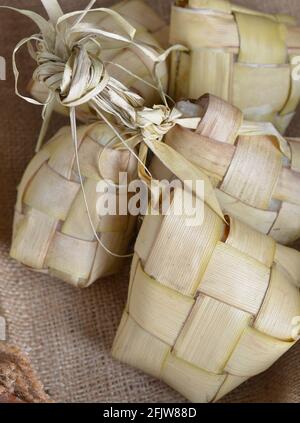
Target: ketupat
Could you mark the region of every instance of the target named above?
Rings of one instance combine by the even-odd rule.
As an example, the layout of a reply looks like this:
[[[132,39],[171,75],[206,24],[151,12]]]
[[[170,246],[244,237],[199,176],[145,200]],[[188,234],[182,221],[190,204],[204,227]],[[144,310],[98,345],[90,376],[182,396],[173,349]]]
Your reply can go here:
[[[80,183],[71,131],[68,127],[63,128],[34,157],[26,170],[18,190],[18,197],[15,212],[13,239],[10,253],[11,257],[31,268],[57,277],[77,287],[86,287],[98,279],[117,272],[124,261],[121,257],[115,257],[115,255],[126,255],[135,230],[135,218],[129,215],[101,216],[97,213],[97,202],[103,194],[97,191],[98,184],[104,179],[119,183],[119,172],[127,173],[129,182],[136,177],[136,161],[129,151],[121,151],[106,147],[115,137],[114,132],[104,123],[98,123],[78,129],[78,155],[80,163],[81,174],[84,179],[84,191],[94,227],[103,244],[112,254],[106,251],[96,238],[88,216]],[[119,195],[124,195],[126,203],[128,192]],[[101,168],[98,161],[102,153]]]
[[[293,62],[293,58],[300,55],[300,32],[293,18],[285,15],[268,15],[232,4],[227,0],[179,0],[172,9],[170,43],[181,43],[189,48],[190,52],[174,52],[172,59],[170,94],[176,100],[184,98],[196,98],[208,92],[224,99],[241,109],[249,120],[270,121],[275,124],[280,131],[284,132],[293,117],[300,98],[300,83],[299,72],[292,73],[299,61]]]
[[[248,379],[264,371],[294,345],[300,334],[300,253],[275,243],[270,237],[261,234],[232,218],[228,218],[228,226],[208,205],[204,206],[204,221],[202,225],[190,227],[186,225],[186,215],[174,215],[175,197],[181,194],[181,188],[176,188],[169,215],[146,216],[136,243],[130,282],[127,305],[114,342],[112,354],[115,358],[164,381],[192,402],[207,402],[216,401]]]
[[[192,107],[201,118],[201,122],[195,131],[176,126],[165,136],[165,142],[192,163],[207,173],[210,177],[215,187],[218,199],[224,211],[261,232],[270,235],[279,243],[288,244],[300,238],[300,140],[296,138],[284,138],[277,134],[275,128],[270,124],[243,122],[243,115],[239,110],[228,103],[211,95],[205,95],[193,104],[181,102]],[[155,176],[170,178],[170,172],[165,168],[163,169],[158,159],[154,157],[151,170]]]
[[[144,99],[111,75],[107,56],[115,47],[120,55],[131,47],[139,59],[148,65],[148,78],[165,79],[167,75],[162,71],[167,68],[163,58],[159,59],[163,50],[135,39],[136,30],[116,12],[110,9],[91,9],[91,2],[87,10],[63,15],[57,2],[42,0],[51,18],[49,22],[29,11],[19,11],[34,20],[42,32],[19,43],[15,52],[26,42],[29,46],[29,51],[38,64],[33,77],[49,88],[50,98],[45,105],[44,115],[45,119],[38,142],[37,154],[27,168],[19,189],[11,251],[12,257],[33,269],[56,276],[77,287],[86,287],[101,277],[116,273],[128,251],[128,247],[134,232],[135,218],[115,211],[115,215],[100,216],[97,209],[98,198],[97,187],[102,180],[110,180],[119,185],[119,173],[126,173],[129,182],[137,175],[137,169],[134,149],[114,148],[121,138],[124,144],[128,134],[135,130],[135,123],[124,125],[136,116],[136,108],[144,106]],[[60,131],[49,143],[40,150],[55,101],[67,108],[70,115],[71,127]],[[77,130],[75,113],[80,106],[93,111],[99,122]],[[17,82],[18,72],[14,61],[14,70]],[[102,23],[98,26],[94,23],[97,18]],[[124,194],[127,205],[127,190]],[[100,20],[104,16],[110,19]],[[132,81],[139,80],[132,76]],[[29,102],[35,101],[25,98]]]

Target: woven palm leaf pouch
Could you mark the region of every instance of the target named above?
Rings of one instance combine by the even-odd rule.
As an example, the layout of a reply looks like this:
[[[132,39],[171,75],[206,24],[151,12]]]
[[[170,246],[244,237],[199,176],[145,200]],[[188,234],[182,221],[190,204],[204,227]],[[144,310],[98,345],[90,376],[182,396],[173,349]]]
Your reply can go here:
[[[23,44],[29,45],[29,52],[38,64],[33,77],[48,88],[47,100],[43,104],[43,124],[36,148],[37,153],[27,168],[18,190],[11,255],[15,259],[32,269],[55,276],[77,287],[86,287],[98,279],[117,272],[128,254],[129,245],[135,233],[135,217],[119,209],[127,205],[129,195],[126,189],[131,180],[137,177],[137,166],[135,148],[124,148],[127,132],[134,131],[134,124],[126,126],[127,122],[136,117],[136,109],[143,109],[146,101],[134,89],[130,89],[111,74],[106,54],[114,49],[121,55],[129,56],[129,48],[133,48],[136,57],[131,64],[138,58],[146,63],[151,84],[134,72],[122,67],[115,68],[152,91],[157,91],[153,81],[168,76],[160,73],[165,67],[163,50],[136,38],[136,29],[116,11],[111,9],[91,9],[93,2],[84,10],[64,15],[56,1],[42,0],[50,19],[49,21],[29,11],[18,11],[33,20],[41,31],[19,43],[13,57],[16,82],[19,74],[15,54]],[[60,130],[47,144],[43,145],[49,122],[57,103],[69,113],[71,126]],[[98,206],[102,196],[107,194],[102,184],[104,180],[108,187],[117,188],[110,194],[115,200],[115,207],[106,214],[101,213]],[[77,128],[76,117],[82,111],[81,107],[85,107],[94,123]],[[16,93],[30,103],[41,104],[34,99],[22,96],[16,84]],[[133,5],[129,2],[124,2],[125,10],[129,13]],[[140,16],[144,7],[142,2],[135,12]],[[149,13],[149,24],[156,18]],[[108,19],[101,27],[101,18]]]
[[[177,0],[172,10],[170,43],[181,43],[189,48],[189,52],[177,52],[173,54],[171,75],[170,94],[177,100],[184,98],[196,98],[208,92],[220,97],[241,109],[248,120],[271,121],[283,133],[293,117],[299,101],[300,93],[299,63],[300,45],[299,29],[296,25],[294,18],[284,15],[265,14],[232,4],[227,0]]]
[[[283,138],[271,123],[267,123],[246,121],[241,111],[223,100],[212,95],[205,95],[195,102],[183,102],[177,103],[184,108],[192,108],[197,116],[201,116],[201,120],[196,130],[187,129],[177,125],[165,135],[164,142],[170,146],[209,176],[223,211],[261,232],[269,235],[278,242],[285,245],[296,241],[300,236],[300,142],[298,138]],[[151,169],[155,177],[172,179],[172,173],[155,157]]]
[[[187,225],[188,214],[175,214],[175,205],[177,197],[182,195],[182,188],[178,187],[174,191],[173,201],[166,215],[146,215],[135,248],[135,254],[132,265],[128,301],[113,346],[113,357],[162,380],[193,402],[209,402],[218,400],[248,379],[264,371],[294,345],[299,336],[300,297],[299,293],[300,271],[300,253],[287,247],[277,244],[271,237],[261,234],[233,217],[224,218],[204,202],[204,222],[195,227]]]
[[[97,203],[105,192],[99,185],[104,179],[119,185],[119,173],[127,174],[128,182],[136,177],[136,159],[127,151],[120,151],[104,147],[116,137],[111,129],[104,123],[99,122],[95,124],[78,128],[78,154],[81,176],[84,180],[82,189],[79,177],[71,131],[69,127],[62,128],[35,156],[27,168],[18,189],[18,196],[15,212],[13,239],[10,253],[11,257],[31,268],[59,278],[77,287],[86,287],[98,279],[117,272],[125,260],[118,256],[126,255],[135,231],[135,217],[128,215],[120,215],[117,210],[115,215],[101,216],[97,210]],[[115,193],[118,200],[123,196],[122,201],[127,204],[127,191]],[[87,210],[90,212],[91,224]],[[101,157],[101,169],[99,162]]]

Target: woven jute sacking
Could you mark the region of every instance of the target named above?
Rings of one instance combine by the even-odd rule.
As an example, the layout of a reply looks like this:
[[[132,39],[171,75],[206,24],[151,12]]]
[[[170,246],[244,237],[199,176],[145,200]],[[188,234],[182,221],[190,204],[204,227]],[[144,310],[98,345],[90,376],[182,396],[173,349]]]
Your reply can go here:
[[[101,60],[108,63],[106,67],[110,75],[122,83],[131,90],[135,91],[141,95],[145,100],[147,105],[151,106],[156,102],[161,101],[158,92],[145,83],[154,83],[151,74],[154,65],[149,58],[144,57],[138,49],[134,48],[121,48],[110,50],[102,50],[101,55]],[[143,42],[149,46],[165,48],[168,46],[169,28],[161,17],[149,6],[142,0],[125,0],[111,7],[133,25],[136,30],[135,40]],[[36,81],[32,81],[29,86],[29,90],[32,96],[41,101],[45,101],[49,93],[46,86]],[[112,17],[102,15],[97,18],[97,23],[100,28],[111,32],[116,26],[116,24]],[[168,82],[168,71],[166,63],[159,64],[159,75],[163,86],[166,90]],[[77,117],[86,123],[91,117],[91,111],[87,106],[83,105],[78,108]],[[56,104],[55,109],[61,113],[65,114],[69,111],[60,104]],[[121,67],[126,68],[131,74],[124,71]],[[120,32],[119,28],[116,28],[116,33]],[[132,75],[136,75],[139,79]]]
[[[278,243],[287,244],[297,240],[300,236],[300,138],[283,138],[279,139],[272,135],[272,126],[261,124],[251,132],[252,123],[243,122],[243,117],[240,111],[226,102],[211,95],[205,95],[195,103],[202,118],[198,128],[194,131],[177,126],[166,135],[165,142],[194,164],[206,172],[211,178],[221,205],[224,211],[244,222],[262,233],[271,235]],[[163,170],[159,160],[153,159],[152,170],[156,177],[170,177],[169,173]]]
[[[99,278],[117,272],[123,261],[106,251],[96,238],[93,226],[105,247],[114,254],[123,255],[127,253],[128,246],[132,238],[135,226],[135,217],[126,215],[104,216],[100,216],[97,210],[97,201],[105,192],[97,186],[104,179],[119,184],[119,173],[127,173],[129,182],[136,174],[136,160],[129,152],[104,148],[116,135],[105,123],[97,123],[92,125],[83,127],[78,130],[78,154],[81,174],[84,179],[84,192],[81,187],[70,128],[66,127],[60,130],[57,134],[33,159],[26,170],[19,188],[15,214],[13,240],[11,250],[12,257],[31,268],[57,277],[78,287],[86,287]],[[127,191],[119,194],[125,196],[124,200],[127,204]],[[89,210],[92,224],[89,219],[87,210]],[[87,201],[86,206],[83,191]]]
[[[296,67],[299,62],[295,57],[300,55],[300,36],[295,19],[286,15],[269,15],[231,4],[228,0],[179,0],[172,10],[170,43],[182,43],[189,48],[190,52],[174,52],[171,76],[171,95],[177,100],[183,98],[196,98],[208,92],[229,101],[243,111],[247,119],[273,122],[280,131],[284,132],[293,117],[300,98],[300,79]]]
[[[228,225],[205,204],[203,225],[188,227],[185,215],[175,215],[176,196],[182,195],[181,188],[177,188],[167,216],[146,216],[135,247],[127,305],[113,347],[113,356],[118,359],[161,379],[193,402],[207,402],[219,399],[249,378],[262,372],[269,367],[294,344],[299,335],[300,323],[300,252],[277,244],[271,238],[261,234],[233,218],[228,218]]]

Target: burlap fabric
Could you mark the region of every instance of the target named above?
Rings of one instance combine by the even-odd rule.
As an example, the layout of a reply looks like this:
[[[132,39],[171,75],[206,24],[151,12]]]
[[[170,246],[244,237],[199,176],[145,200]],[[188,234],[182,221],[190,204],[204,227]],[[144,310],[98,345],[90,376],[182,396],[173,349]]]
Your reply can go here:
[[[32,157],[41,121],[39,107],[29,105],[14,96],[14,83],[10,57],[16,43],[23,37],[32,33],[35,29],[29,20],[12,12],[0,10],[0,56],[7,58],[7,81],[0,81],[0,197],[1,201],[0,224],[0,313],[7,318],[9,341],[27,351],[48,392],[56,401],[69,402],[183,402],[183,398],[161,383],[111,359],[110,350],[126,299],[129,267],[125,267],[119,276],[106,279],[86,290],[76,290],[54,279],[30,271],[8,258],[14,206],[16,197],[16,187],[28,162]],[[298,344],[270,370],[243,385],[226,398],[226,402],[300,402],[300,368],[299,359],[300,345]],[[266,11],[290,13],[300,19],[300,0],[237,0],[236,3]],[[44,14],[39,0],[0,0],[0,4],[31,9]],[[168,18],[171,0],[150,0],[147,2]],[[81,8],[87,4],[88,0],[60,0],[65,11],[71,11],[76,7]],[[19,58],[19,67],[24,70],[23,81],[29,80],[31,70],[27,56],[22,54]],[[300,110],[289,131],[289,135],[295,136],[300,134]],[[62,118],[56,117],[51,129],[52,133],[63,123]],[[97,1],[98,6],[109,6],[114,1]]]

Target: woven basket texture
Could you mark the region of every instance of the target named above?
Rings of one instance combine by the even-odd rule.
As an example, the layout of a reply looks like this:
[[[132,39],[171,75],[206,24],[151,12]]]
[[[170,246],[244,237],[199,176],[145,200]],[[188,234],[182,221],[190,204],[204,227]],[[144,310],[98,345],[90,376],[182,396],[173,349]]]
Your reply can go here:
[[[287,138],[276,141],[268,132],[269,128],[265,125],[258,124],[258,131],[248,129],[256,123],[243,122],[243,115],[240,110],[221,99],[211,95],[205,95],[196,102],[197,112],[201,117],[201,121],[196,131],[190,130],[177,126],[166,135],[165,142],[198,167],[207,173],[216,190],[217,196],[224,211],[244,222],[260,232],[270,235],[278,242],[282,244],[290,244],[299,239],[300,235],[300,145],[299,138]],[[156,157],[152,162],[151,169],[155,177],[166,178],[172,176]]]
[[[181,43],[189,47],[190,52],[173,53],[171,77],[171,93],[176,100],[183,98],[196,98],[208,92],[231,102],[242,110],[247,119],[273,122],[283,133],[292,119],[300,98],[300,79],[293,76],[295,65],[300,52],[300,43],[299,30],[293,17],[279,14],[269,15],[243,8],[226,0],[187,0],[176,4],[184,4],[186,7],[174,7],[172,11],[170,40],[173,44]],[[262,2],[265,6],[269,2]]]
[[[35,155],[26,170],[19,187],[15,215],[13,240],[10,255],[15,259],[33,269],[57,277],[77,287],[87,287],[100,278],[119,272],[125,261],[121,256],[129,253],[129,245],[135,234],[135,217],[129,215],[101,216],[97,215],[97,206],[106,188],[100,186],[104,179],[119,183],[119,173],[127,174],[128,183],[136,177],[136,159],[127,151],[117,151],[104,147],[116,137],[113,132],[105,123],[98,123],[88,126],[84,126],[78,129],[78,156],[85,197],[82,192],[70,127],[64,127]],[[128,193],[117,193],[115,198],[123,197],[124,204],[128,202]],[[93,228],[87,214],[88,207]],[[97,236],[103,245],[98,242],[94,231],[97,231]],[[106,248],[120,258],[108,253]]]
[[[293,334],[300,311],[300,252],[277,244],[272,238],[259,233],[235,219],[230,219],[229,228],[218,215],[208,207],[204,206],[204,223],[200,226],[187,225],[188,215],[176,215],[176,205],[182,196],[182,188],[175,188],[172,204],[166,216],[146,216],[135,246],[135,255],[132,265],[128,301],[113,347],[113,355],[118,359],[163,380],[193,402],[209,402],[220,399],[249,378],[264,371],[293,346],[298,335],[298,330]],[[191,201],[187,196],[185,192],[185,201]]]

